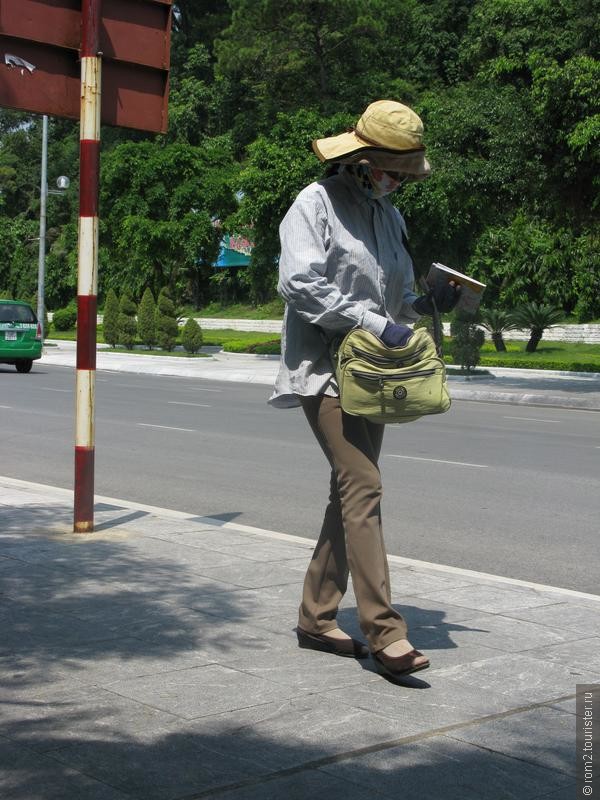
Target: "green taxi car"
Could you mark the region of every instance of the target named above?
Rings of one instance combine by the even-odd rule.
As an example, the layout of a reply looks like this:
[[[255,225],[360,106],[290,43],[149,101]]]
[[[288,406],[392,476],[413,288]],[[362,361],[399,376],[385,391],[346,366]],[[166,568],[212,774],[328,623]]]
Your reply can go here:
[[[39,359],[42,353],[41,328],[36,315],[29,304],[21,301],[17,301],[0,299],[0,363],[15,365],[17,372],[26,373],[30,371],[34,360]]]

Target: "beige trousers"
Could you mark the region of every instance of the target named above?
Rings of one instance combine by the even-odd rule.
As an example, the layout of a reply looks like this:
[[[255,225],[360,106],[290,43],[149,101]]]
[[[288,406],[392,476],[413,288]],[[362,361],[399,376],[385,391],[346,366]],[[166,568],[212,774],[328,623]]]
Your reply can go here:
[[[406,623],[400,614],[392,607],[388,564],[382,532],[380,508],[382,489],[378,462],[385,426],[343,413],[338,398],[320,395],[299,398],[308,421],[331,466],[330,496],[320,535],[305,578],[302,601],[299,612],[299,626],[306,631],[321,634],[337,627],[336,617],[339,603],[346,592],[349,572],[352,578],[360,625],[371,650],[375,652],[396,641],[407,637]]]

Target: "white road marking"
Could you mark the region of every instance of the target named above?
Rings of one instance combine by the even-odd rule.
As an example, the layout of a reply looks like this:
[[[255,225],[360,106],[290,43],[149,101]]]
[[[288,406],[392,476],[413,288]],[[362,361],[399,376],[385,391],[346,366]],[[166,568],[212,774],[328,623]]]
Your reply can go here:
[[[143,511],[164,518],[176,520],[186,520],[193,523],[210,525],[219,528],[242,532],[276,540],[307,545],[314,549],[315,540],[270,530],[228,522],[222,520],[154,506],[99,495],[95,495],[95,502],[108,504],[123,508]],[[459,575],[477,580],[481,579],[495,583],[529,588],[539,591],[545,591],[573,598],[586,599],[600,603],[600,595],[582,592],[561,587],[557,587],[508,577],[392,555],[388,555],[388,560],[393,563],[417,569],[422,568],[448,574]],[[31,489],[60,498],[68,503],[73,500],[73,490],[0,476],[0,487],[23,489]],[[83,536],[77,541],[86,541]]]
[[[12,407],[3,405],[0,405],[0,408],[5,409],[12,409]]]
[[[513,416],[504,416],[503,419],[509,419],[525,421],[531,421],[558,424],[560,424],[560,421],[556,420],[547,419],[533,418]]]
[[[48,387],[43,387],[42,385],[41,389],[43,390],[57,392],[67,393],[71,393],[72,389],[63,389]]]
[[[478,468],[488,468],[489,465],[474,464],[466,462],[461,462],[437,459],[420,457],[415,457],[402,455],[386,454],[387,457],[400,458],[404,459],[439,463]]]
[[[207,392],[222,393],[223,391],[224,390],[212,388],[205,388],[195,387],[191,390],[194,391],[202,391]]]
[[[193,403],[189,402],[175,401],[167,401],[169,405],[170,404],[181,405],[186,406],[203,407],[208,408],[212,407],[211,405],[207,404]]]
[[[193,429],[187,429],[183,428],[151,424],[137,423],[138,426],[143,427],[156,428],[161,429],[178,431],[187,432],[199,432]]]

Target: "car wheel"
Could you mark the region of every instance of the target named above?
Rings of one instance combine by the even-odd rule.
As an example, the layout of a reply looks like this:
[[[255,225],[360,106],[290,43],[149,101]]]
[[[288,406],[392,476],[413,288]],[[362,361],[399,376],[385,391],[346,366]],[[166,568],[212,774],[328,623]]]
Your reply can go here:
[[[29,359],[25,359],[19,361],[15,364],[17,372],[22,373],[27,373],[31,371],[33,360]]]

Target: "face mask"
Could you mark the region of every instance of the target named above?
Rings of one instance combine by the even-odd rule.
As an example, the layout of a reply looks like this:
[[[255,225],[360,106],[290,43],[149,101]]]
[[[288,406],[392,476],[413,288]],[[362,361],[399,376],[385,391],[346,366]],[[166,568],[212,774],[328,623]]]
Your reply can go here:
[[[349,169],[359,186],[366,196],[372,199],[376,199],[391,193],[397,189],[403,181],[395,179],[382,170],[362,164],[357,165],[351,165]]]

